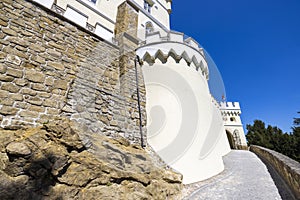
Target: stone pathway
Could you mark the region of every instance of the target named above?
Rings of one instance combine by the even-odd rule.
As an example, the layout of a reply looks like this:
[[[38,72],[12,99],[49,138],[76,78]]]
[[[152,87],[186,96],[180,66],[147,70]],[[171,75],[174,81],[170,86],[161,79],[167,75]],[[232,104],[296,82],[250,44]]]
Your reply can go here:
[[[224,157],[225,170],[220,174],[208,180],[186,186],[186,195],[185,200],[255,200],[280,200],[281,198],[277,188],[272,178],[263,162],[252,152],[236,150],[231,152]]]

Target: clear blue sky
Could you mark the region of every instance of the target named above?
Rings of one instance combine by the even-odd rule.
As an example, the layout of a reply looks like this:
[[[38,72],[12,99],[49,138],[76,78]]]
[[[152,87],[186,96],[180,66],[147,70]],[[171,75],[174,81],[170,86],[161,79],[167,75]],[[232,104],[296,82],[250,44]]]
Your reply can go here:
[[[210,0],[206,1],[200,0],[173,0],[173,11],[171,15],[171,29],[182,32],[196,39],[209,53],[217,65],[222,75],[226,89],[227,101],[240,101],[242,108],[242,119],[244,124],[253,124],[254,119],[259,119],[273,126],[277,126],[285,132],[291,132],[290,128],[293,124],[293,117],[300,117],[297,113],[300,109],[300,0]]]

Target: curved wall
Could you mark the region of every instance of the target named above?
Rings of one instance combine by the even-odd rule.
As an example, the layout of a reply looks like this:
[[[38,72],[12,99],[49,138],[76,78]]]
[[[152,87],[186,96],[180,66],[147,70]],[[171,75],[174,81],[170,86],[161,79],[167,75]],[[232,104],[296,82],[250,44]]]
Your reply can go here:
[[[146,88],[146,102],[148,133],[148,142],[166,163],[183,174],[183,182],[186,184],[203,180],[219,173],[224,169],[222,158],[223,155],[227,154],[230,150],[223,124],[221,114],[216,104],[214,104],[208,88],[206,76],[192,64],[188,66],[186,61],[182,58],[177,64],[173,57],[169,56],[162,64],[162,59],[156,59],[155,62],[150,64],[145,61],[142,67]],[[142,58],[144,51],[140,49],[137,53]],[[205,62],[203,57],[201,61]]]

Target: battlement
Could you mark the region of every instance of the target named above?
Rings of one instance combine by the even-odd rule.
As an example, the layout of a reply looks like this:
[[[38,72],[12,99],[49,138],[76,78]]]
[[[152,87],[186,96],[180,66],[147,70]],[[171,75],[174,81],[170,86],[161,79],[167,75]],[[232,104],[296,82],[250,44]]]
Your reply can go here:
[[[220,109],[223,110],[239,110],[241,109],[240,106],[239,102],[220,102]]]
[[[146,35],[146,40],[140,43],[141,46],[153,43],[168,42],[174,42],[181,43],[193,48],[203,55],[204,57],[204,52],[202,47],[201,46],[197,41],[190,37],[184,38],[186,37],[184,33],[180,32],[172,31],[168,32],[167,36],[161,36],[161,33],[158,31],[154,32],[153,32]]]
[[[162,37],[160,32],[155,32],[148,34],[144,42],[140,43],[140,47],[137,51],[137,55],[145,61],[150,64],[154,63],[156,59],[160,59],[162,63],[166,63],[169,57],[171,57],[178,63],[183,60],[187,62],[187,66],[192,66],[195,70],[200,72],[207,80],[209,76],[209,71],[208,67],[203,50],[200,46],[194,39],[190,38],[184,39],[184,33],[169,31],[166,37]]]

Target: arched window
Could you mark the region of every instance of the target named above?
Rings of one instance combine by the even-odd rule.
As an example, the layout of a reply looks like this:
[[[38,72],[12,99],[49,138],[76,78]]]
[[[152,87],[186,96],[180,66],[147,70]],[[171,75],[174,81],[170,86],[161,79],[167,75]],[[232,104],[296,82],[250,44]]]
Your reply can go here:
[[[235,122],[236,121],[235,117],[231,117],[230,120],[231,122]]]
[[[146,35],[148,35],[148,34],[153,32],[154,30],[152,22],[146,22]]]
[[[233,138],[237,147],[239,147],[241,144],[241,140],[239,135],[239,131],[237,130],[236,129],[233,133]]]

